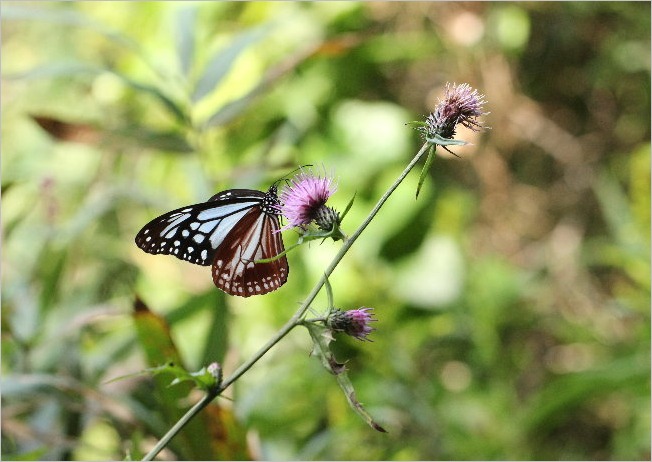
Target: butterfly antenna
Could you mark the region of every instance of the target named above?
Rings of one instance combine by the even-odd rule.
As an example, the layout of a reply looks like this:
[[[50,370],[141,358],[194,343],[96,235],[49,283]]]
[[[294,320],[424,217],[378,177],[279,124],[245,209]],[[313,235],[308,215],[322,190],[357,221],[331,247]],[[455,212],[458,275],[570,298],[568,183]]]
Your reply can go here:
[[[273,183],[273,186],[277,186],[280,182],[285,181],[287,185],[288,183],[288,177],[294,173],[304,168],[310,167],[314,166],[311,164],[304,164],[306,165],[302,165],[297,168],[296,168],[284,175]]]

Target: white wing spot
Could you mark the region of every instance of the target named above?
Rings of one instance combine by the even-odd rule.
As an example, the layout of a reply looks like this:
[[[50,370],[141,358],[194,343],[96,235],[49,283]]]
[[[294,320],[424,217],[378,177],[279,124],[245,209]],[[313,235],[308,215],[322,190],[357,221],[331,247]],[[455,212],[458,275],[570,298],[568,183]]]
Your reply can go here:
[[[175,240],[174,242],[174,246],[177,247],[180,245],[180,241],[179,240]]]
[[[207,251],[205,248],[203,251],[202,249],[201,256],[202,260],[206,260],[208,255]]]
[[[206,233],[212,230],[213,230],[219,221],[220,220],[213,220],[206,222],[201,225],[198,230],[203,233]]]
[[[188,247],[187,250],[188,253],[192,253],[194,250],[194,248],[192,247]]]
[[[148,242],[151,240],[151,236],[147,236],[149,237],[146,237],[145,241]]]
[[[161,236],[166,235],[167,232],[169,234],[170,230],[173,230],[172,235],[175,233],[178,228],[178,225],[184,221],[192,215],[186,213],[186,214],[179,215],[178,217],[171,220],[167,220],[170,224],[164,229],[162,230],[160,234]]]
[[[197,234],[193,236],[193,240],[197,243],[199,244],[203,242],[205,238],[205,236],[201,234]]]
[[[200,225],[200,223],[198,222],[193,222],[189,225],[192,230],[197,230],[197,229]]]
[[[188,230],[184,229],[183,231],[182,229],[182,236],[185,238],[187,238],[189,235],[190,234]]]
[[[171,230],[165,235],[165,238],[168,239],[172,238],[176,232],[178,228],[176,227]]]

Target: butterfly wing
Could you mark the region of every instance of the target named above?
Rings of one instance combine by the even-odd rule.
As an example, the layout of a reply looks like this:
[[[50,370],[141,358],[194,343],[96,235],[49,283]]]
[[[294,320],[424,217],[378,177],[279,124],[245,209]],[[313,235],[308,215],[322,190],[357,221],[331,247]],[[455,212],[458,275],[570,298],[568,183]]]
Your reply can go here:
[[[192,263],[205,266],[211,265],[214,257],[215,251],[244,216],[263,201],[265,194],[259,191],[234,189],[217,194],[206,202],[192,205],[174,210],[156,218],[143,227],[137,235],[135,239],[137,246],[146,252],[153,254],[169,254]]]
[[[159,216],[143,227],[137,235],[135,241],[138,247],[151,254],[169,254],[186,261],[203,266],[213,265],[213,279],[216,286],[227,293],[245,297],[267,293],[277,289],[286,282],[289,270],[287,260],[283,257],[268,263],[253,263],[258,260],[271,258],[284,251],[278,215],[274,205],[279,203],[273,186],[268,193],[244,189],[233,189],[216,194],[206,202],[183,207]]]
[[[247,297],[253,295],[262,295],[277,289],[286,282],[289,270],[287,260],[285,256],[267,263],[255,263],[255,261],[272,258],[284,251],[284,247],[281,235],[279,220],[276,214],[265,212],[258,206],[251,209],[236,225],[230,234],[218,248],[215,254],[212,268],[213,280],[216,286],[229,294]]]

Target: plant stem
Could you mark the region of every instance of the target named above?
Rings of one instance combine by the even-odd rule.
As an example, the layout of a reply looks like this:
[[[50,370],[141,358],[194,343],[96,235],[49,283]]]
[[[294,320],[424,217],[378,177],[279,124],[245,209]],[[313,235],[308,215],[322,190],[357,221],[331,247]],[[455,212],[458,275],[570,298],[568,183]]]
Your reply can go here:
[[[255,353],[248,361],[244,363],[222,382],[220,388],[216,392],[207,394],[196,404],[164,435],[158,443],[142,460],[152,460],[183,427],[189,420],[246,372],[276,344],[283,338],[295,327],[300,324],[304,315],[326,282],[328,277],[334,270],[356,240],[377,214],[389,197],[397,188],[428,149],[430,145],[426,142],[397,179],[382,196],[367,217],[352,235],[346,240],[321,277],[299,308],[294,314],[270,340]]]
[[[163,448],[165,448],[172,438],[197,414],[213,400],[220,392],[215,391],[208,393],[181,417],[175,424],[142,459],[144,461],[150,461],[154,459]]]
[[[426,151],[429,145],[425,143],[417,154],[398,178],[379,200],[367,217],[354,233],[345,241],[337,254],[331,262],[320,279],[315,285],[311,291],[292,318],[278,331],[276,335],[261,348],[250,360],[243,364],[229,377],[222,384],[221,391],[225,389],[242,375],[270,349],[288,333],[293,328],[298,325],[301,319],[325,283],[328,278],[356,240],[373,219],[389,197],[400,184]]]

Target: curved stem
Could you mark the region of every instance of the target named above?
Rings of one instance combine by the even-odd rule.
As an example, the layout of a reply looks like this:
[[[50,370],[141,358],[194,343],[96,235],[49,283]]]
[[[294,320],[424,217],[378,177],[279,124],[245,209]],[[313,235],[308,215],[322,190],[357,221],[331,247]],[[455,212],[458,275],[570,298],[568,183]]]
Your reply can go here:
[[[213,393],[209,393],[189,410],[162,438],[159,442],[142,460],[152,460],[183,427],[190,419],[206,406],[245,373],[277,343],[283,338],[295,327],[300,324],[304,315],[331,274],[359,236],[370,223],[390,196],[397,188],[428,149],[429,144],[425,143],[394,183],[389,188],[379,200],[366,218],[356,230],[344,243],[319,280],[294,314],[268,342],[264,345],[247,361],[238,368],[227,378],[223,381],[219,389]]]
[[[220,391],[223,391],[249,369],[270,349],[301,321],[301,319],[325,283],[328,278],[356,240],[377,214],[380,209],[416,164],[429,147],[429,143],[425,143],[416,155],[397,179],[383,195],[364,221],[352,235],[346,240],[321,277],[299,308],[286,324],[279,330],[275,336],[271,339],[248,361],[240,366],[231,376],[224,380]]]

